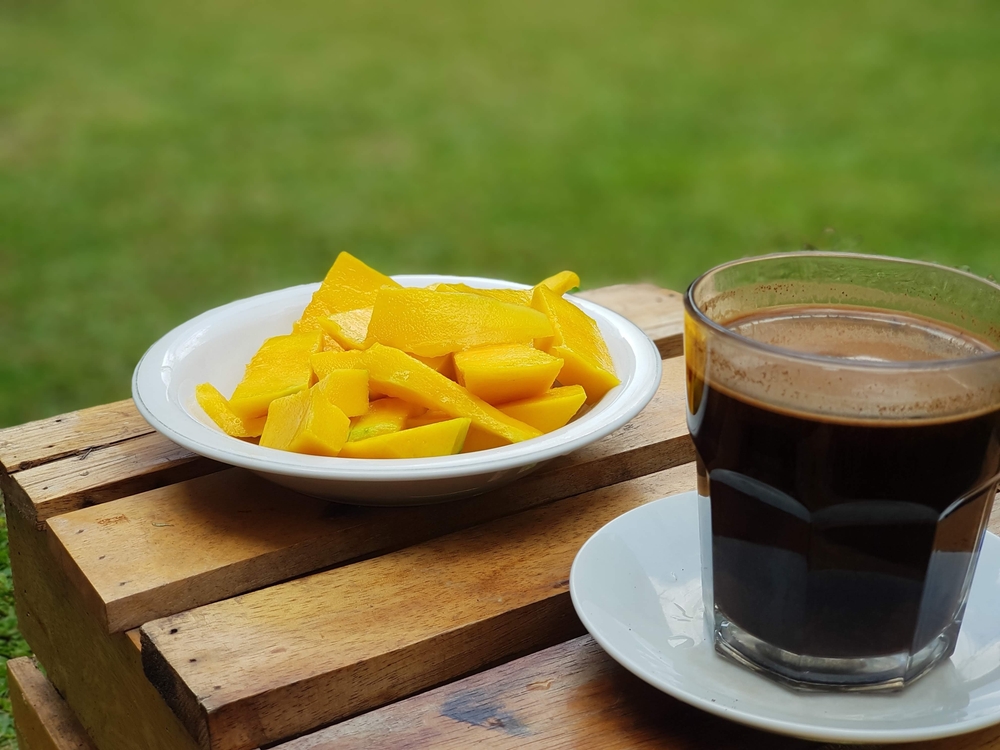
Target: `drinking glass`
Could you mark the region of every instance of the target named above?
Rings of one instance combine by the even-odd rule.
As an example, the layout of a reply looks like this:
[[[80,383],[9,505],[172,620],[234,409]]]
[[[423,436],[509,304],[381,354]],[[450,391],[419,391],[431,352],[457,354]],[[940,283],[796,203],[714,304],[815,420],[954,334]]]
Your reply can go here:
[[[696,448],[707,620],[718,653],[782,682],[804,689],[893,690],[911,683],[953,652],[1000,474],[1000,285],[968,273],[925,262],[833,252],[796,252],[739,260],[714,268],[697,279],[687,291],[684,346],[687,375],[688,425]]]

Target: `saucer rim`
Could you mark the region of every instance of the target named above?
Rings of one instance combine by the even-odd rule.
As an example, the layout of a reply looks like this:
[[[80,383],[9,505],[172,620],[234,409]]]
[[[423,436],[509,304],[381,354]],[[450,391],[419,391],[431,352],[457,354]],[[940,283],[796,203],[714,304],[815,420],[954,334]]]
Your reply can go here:
[[[590,536],[577,553],[571,566],[569,587],[572,604],[587,632],[608,655],[631,673],[648,684],[674,698],[713,715],[765,731],[815,741],[849,743],[881,743],[890,744],[941,739],[971,733],[1000,723],[1000,702],[995,714],[965,721],[912,729],[837,729],[806,723],[766,717],[757,712],[728,707],[683,690],[683,680],[676,684],[660,679],[648,672],[618,649],[614,644],[589,617],[580,599],[580,576],[578,564],[594,541],[628,516],[649,513],[653,507],[683,497],[698,501],[699,495],[695,489],[663,497],[627,511],[604,525]],[[815,694],[795,691],[785,687],[790,700],[807,700]],[[1000,545],[1000,538],[986,529],[982,545]],[[675,663],[657,648],[658,659],[669,666]],[[745,670],[749,674],[769,684],[776,684],[764,676]],[[694,537],[700,554],[701,548],[701,534],[695,533]],[[715,649],[705,640],[698,647]],[[700,618],[704,627],[704,613]]]

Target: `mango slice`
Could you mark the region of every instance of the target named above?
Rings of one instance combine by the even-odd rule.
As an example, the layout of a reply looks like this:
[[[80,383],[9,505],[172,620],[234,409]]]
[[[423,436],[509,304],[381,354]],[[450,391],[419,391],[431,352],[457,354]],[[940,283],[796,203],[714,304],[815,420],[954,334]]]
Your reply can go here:
[[[321,380],[313,389],[321,391],[330,403],[338,407],[347,417],[353,417],[365,414],[369,408],[369,385],[368,371],[361,369],[341,369],[332,371]]]
[[[558,294],[562,295],[574,288],[579,287],[580,283],[579,277],[575,272],[569,271],[562,271],[541,281],[537,286],[546,286]]]
[[[510,304],[477,295],[412,288],[379,290],[367,334],[381,344],[425,357],[435,357],[479,346],[509,343],[530,343],[533,339],[552,335],[552,327],[545,315],[532,308]]]
[[[422,357],[411,353],[410,355],[414,358],[452,380],[455,380],[455,369],[453,356],[448,354],[437,357]]]
[[[351,421],[338,407],[331,403],[321,388],[316,387],[272,401],[259,445],[276,449],[321,456],[336,456],[348,438]]]
[[[309,362],[317,380],[321,380],[332,371],[346,369],[363,369],[361,362],[361,352],[354,350],[349,351],[326,351],[311,355]]]
[[[497,408],[506,415],[530,425],[546,433],[550,432],[568,423],[586,401],[586,392],[582,386],[575,385],[551,389],[540,395],[500,405]],[[510,443],[505,440],[472,426],[466,439],[462,453],[466,453],[494,448]]]
[[[197,385],[195,391],[197,402],[211,419],[228,435],[239,438],[257,437],[262,433],[266,417],[260,417],[249,420],[242,419],[233,411],[228,401],[215,387],[208,383]]]
[[[462,453],[468,453],[500,447],[506,445],[511,445],[510,441],[504,439],[494,434],[489,433],[472,425],[469,431],[462,449]]]
[[[498,407],[501,411],[511,417],[537,428],[544,433],[548,433],[567,424],[583,405],[586,400],[586,391],[580,384],[551,389],[540,395],[504,404]]]
[[[317,331],[273,337],[265,341],[246,367],[244,378],[236,387],[229,402],[232,410],[237,416],[246,421],[265,416],[272,401],[308,388],[313,383],[313,373],[309,357],[321,349],[321,331]]]
[[[459,283],[451,284],[443,283],[434,285],[434,289],[438,291],[449,291],[475,294],[511,304],[518,304],[527,306],[531,304],[533,289],[526,290],[503,288],[478,288]],[[579,275],[571,271],[563,271],[541,281],[538,285],[544,285],[561,295],[580,285]]]
[[[526,345],[514,344],[478,348],[454,354],[457,382],[467,388],[469,392],[494,405],[538,395],[549,389],[563,366],[563,360]]]
[[[484,401],[469,393],[466,389],[408,355],[403,351],[376,343],[364,352],[363,361],[369,372],[369,379],[372,387],[389,396],[400,398],[428,409],[443,411],[453,417],[468,417],[475,426],[512,442],[517,442],[541,435],[540,431],[505,415]]]
[[[300,318],[294,325],[294,332],[321,329],[321,322],[334,314],[373,306],[378,290],[384,287],[399,288],[399,284],[365,264],[346,252],[340,252],[320,287],[314,294]]]
[[[535,340],[535,346],[565,361],[557,379],[563,385],[582,385],[587,392],[587,403],[595,403],[620,382],[615,373],[611,355],[595,321],[575,305],[544,285],[535,288],[531,305],[548,316],[554,332],[552,338],[540,337]]]
[[[371,402],[366,413],[352,420],[348,442],[354,442],[401,430],[407,426],[408,419],[425,410],[400,399],[394,398],[384,398]]]
[[[451,419],[452,417],[444,412],[436,410],[425,410],[424,413],[408,418],[406,422],[406,429],[433,424]]]
[[[339,346],[346,350],[366,349],[372,342],[367,334],[373,308],[367,307],[334,314],[328,318],[320,320],[320,324],[326,333],[336,341]]]
[[[392,433],[355,442],[350,442],[343,446],[339,456],[351,458],[415,458],[450,455],[457,453],[461,450],[471,421],[466,418],[455,418],[447,421]]]
[[[455,284],[439,284],[434,288],[438,291],[446,291],[473,294],[490,298],[501,302],[526,306],[530,305],[532,291],[515,289],[499,288],[476,288],[460,283]]]

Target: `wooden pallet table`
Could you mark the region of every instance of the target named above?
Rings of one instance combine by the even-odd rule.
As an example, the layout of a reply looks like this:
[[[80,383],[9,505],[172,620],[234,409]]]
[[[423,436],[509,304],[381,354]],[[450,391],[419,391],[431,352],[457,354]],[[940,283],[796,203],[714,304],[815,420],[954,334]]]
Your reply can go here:
[[[28,658],[7,663],[15,718],[23,749],[222,750],[398,747],[597,748],[808,748],[821,746],[757,731],[705,714],[652,689],[610,660],[583,631],[567,593],[570,564],[582,543],[603,524],[631,508],[694,486],[693,449],[686,431],[680,296],[646,284],[604,288],[583,295],[630,317],[655,340],[664,359],[663,380],[653,401],[638,417],[612,435],[504,489],[446,505],[396,509],[358,508],[325,502],[283,490],[248,473],[194,456],[153,432],[127,400],[0,431],[0,484],[5,498],[19,624],[45,674]],[[1000,748],[1000,726],[960,738],[908,746],[924,750]],[[1000,514],[990,526],[1000,532]]]

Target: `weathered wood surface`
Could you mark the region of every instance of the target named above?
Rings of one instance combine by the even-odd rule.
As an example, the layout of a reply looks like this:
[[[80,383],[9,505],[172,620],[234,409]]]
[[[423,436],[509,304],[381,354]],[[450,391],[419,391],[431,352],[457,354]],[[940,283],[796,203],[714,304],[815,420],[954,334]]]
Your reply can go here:
[[[385,549],[395,548],[568,496],[610,485],[693,460],[694,453],[685,425],[684,362],[677,358],[665,361],[662,384],[652,403],[627,425],[601,441],[554,462],[536,474],[489,494],[445,505],[395,509],[349,507],[307,497],[271,485],[242,470],[233,469],[48,519],[67,569],[91,604],[91,611],[111,633],[138,626],[153,619],[202,605]]]
[[[76,509],[99,504],[223,469],[222,464],[198,456],[154,433],[97,449],[88,454],[43,465],[15,474],[18,490],[11,493],[11,500],[20,511],[32,517],[39,526],[47,519]]]
[[[80,455],[89,451],[153,432],[152,428],[139,414],[132,400],[128,399],[110,404],[92,407],[0,430],[0,467],[10,473],[22,471],[63,458]]]
[[[71,710],[31,658],[23,657],[7,661],[6,665],[8,685],[13,717],[17,734],[19,750],[94,750],[94,746]]]
[[[80,594],[53,557],[50,547],[51,532],[38,530],[31,521],[8,507],[8,531],[18,625],[34,654],[45,667],[50,680],[67,702],[96,746],[102,750],[192,750],[197,746],[158,693],[143,675],[139,651],[126,634],[108,635],[86,611]]]
[[[20,426],[0,430],[0,487],[10,504],[42,528],[48,518],[220,470],[220,464],[197,457],[152,431],[129,401],[87,409]],[[613,286],[585,292],[580,295],[633,319],[652,338],[665,357],[680,353],[684,314],[680,295],[649,284]]]
[[[143,664],[147,675],[204,748],[235,750],[272,742],[426,688],[515,655],[551,645],[583,632],[569,599],[568,582],[571,563],[582,543],[601,526],[636,506],[695,486],[694,466],[688,465],[556,502],[388,554],[148,623],[141,628]]]
[[[755,730],[697,710],[651,687],[615,663],[589,636],[583,636],[276,746],[272,750],[358,750],[389,745],[398,750],[425,748],[461,750],[472,747],[502,750],[540,749],[651,750],[822,750],[860,748],[811,742]],[[900,750],[995,750],[1000,747],[1000,725],[972,734],[935,741],[888,746]]]

